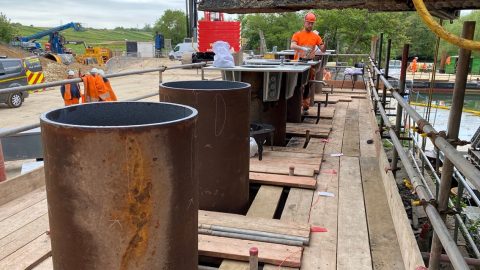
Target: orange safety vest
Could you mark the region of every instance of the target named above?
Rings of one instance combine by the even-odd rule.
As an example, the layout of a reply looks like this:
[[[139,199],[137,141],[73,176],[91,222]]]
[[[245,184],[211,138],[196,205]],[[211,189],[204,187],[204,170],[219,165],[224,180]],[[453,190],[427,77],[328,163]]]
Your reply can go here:
[[[75,97],[73,98],[72,99],[71,90],[71,86],[70,84],[66,84],[65,86],[64,101],[65,106],[73,105],[75,104],[79,104],[79,99]]]
[[[417,70],[417,61],[415,58],[412,62],[412,67],[411,68],[413,73],[415,73]]]
[[[108,80],[104,81],[105,85],[105,86],[110,96],[110,101],[117,101],[117,98],[115,93],[114,92],[112,87],[111,86],[110,82]]]
[[[94,75],[88,74],[81,77],[84,84],[85,93],[84,94],[85,98],[84,99],[86,103],[90,102],[107,101],[111,101],[110,94],[104,82],[102,77],[99,75]]]

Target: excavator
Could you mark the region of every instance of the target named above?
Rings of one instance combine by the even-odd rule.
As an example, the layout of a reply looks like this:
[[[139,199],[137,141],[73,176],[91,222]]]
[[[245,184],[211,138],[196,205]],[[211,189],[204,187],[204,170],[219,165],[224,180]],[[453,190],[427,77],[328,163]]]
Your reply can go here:
[[[94,47],[87,45],[85,41],[67,41],[66,44],[83,45],[85,49],[85,53],[80,55],[75,55],[75,58],[77,62],[87,65],[92,64],[103,66],[112,56],[113,54],[111,50],[107,48],[99,47]]]

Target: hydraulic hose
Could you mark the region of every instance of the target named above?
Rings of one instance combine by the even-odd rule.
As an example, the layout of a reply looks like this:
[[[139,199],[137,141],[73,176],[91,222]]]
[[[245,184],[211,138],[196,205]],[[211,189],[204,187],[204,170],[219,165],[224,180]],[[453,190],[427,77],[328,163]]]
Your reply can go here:
[[[425,5],[423,0],[413,0],[416,9],[418,14],[424,22],[430,29],[433,32],[439,37],[444,40],[461,48],[479,51],[480,49],[480,42],[471,40],[465,39],[446,31],[431,15]]]

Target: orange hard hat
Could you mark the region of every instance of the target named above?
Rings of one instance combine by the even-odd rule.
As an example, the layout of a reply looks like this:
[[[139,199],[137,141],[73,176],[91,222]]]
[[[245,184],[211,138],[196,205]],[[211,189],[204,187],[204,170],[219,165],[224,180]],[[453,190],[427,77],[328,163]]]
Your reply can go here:
[[[312,23],[316,21],[316,16],[312,13],[310,12],[306,14],[305,17],[305,21],[308,22],[312,22]]]

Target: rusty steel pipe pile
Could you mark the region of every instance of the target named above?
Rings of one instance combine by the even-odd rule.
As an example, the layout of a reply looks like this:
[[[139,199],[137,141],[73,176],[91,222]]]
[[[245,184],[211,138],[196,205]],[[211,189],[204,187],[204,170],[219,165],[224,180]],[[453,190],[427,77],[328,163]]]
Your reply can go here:
[[[197,161],[197,175],[199,183],[199,209],[204,210],[244,214],[248,206],[249,196],[249,149],[250,107],[250,84],[246,83],[229,81],[178,81],[160,84],[159,96],[161,101],[183,104],[196,108],[199,113],[195,135],[198,152]]]
[[[198,264],[197,230],[198,224],[198,185],[194,176],[195,154],[194,134],[197,111],[189,106],[166,103],[132,102],[113,102],[109,103],[93,103],[67,107],[44,113],[41,117],[42,138],[45,154],[45,174],[53,261],[54,269],[91,269],[196,269]]]

